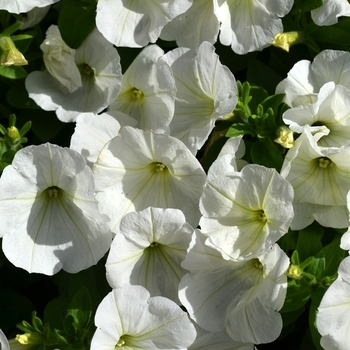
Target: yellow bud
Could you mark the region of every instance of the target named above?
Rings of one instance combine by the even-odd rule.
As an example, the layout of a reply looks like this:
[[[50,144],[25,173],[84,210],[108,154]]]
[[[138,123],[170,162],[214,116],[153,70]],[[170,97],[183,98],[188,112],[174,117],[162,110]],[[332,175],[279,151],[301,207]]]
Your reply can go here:
[[[7,129],[8,135],[12,140],[16,140],[16,139],[20,138],[20,134],[18,129],[14,126],[12,126]]]
[[[302,274],[302,272],[299,266],[291,264],[287,272],[287,276],[293,279],[300,279]]]
[[[0,65],[7,66],[12,66],[10,65],[18,66],[28,65],[28,62],[23,55],[16,47],[14,43],[10,37],[1,37],[0,40],[0,47],[2,51],[2,55],[0,61]]]
[[[16,336],[16,340],[21,344],[24,345],[30,345],[39,344],[43,343],[43,335],[39,333],[26,333],[24,334],[19,334]]]
[[[278,138],[275,139],[274,142],[278,143],[284,147],[285,148],[292,148],[294,144],[293,131],[289,129],[289,128],[285,126],[281,126],[278,130],[277,132],[278,134]]]
[[[268,44],[278,47],[286,51],[287,52],[289,52],[290,46],[304,41],[304,36],[302,32],[294,31],[293,32],[289,32],[281,33],[276,34],[273,41]]]

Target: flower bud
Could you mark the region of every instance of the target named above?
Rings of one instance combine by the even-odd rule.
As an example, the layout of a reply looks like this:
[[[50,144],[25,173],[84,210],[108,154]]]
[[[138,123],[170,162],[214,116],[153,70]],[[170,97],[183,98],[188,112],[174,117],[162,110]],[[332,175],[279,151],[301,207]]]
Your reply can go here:
[[[43,57],[45,65],[50,74],[55,78],[71,92],[73,92],[82,86],[81,74],[75,62],[75,50],[70,48],[63,40],[56,24],[49,27],[46,33],[46,38],[40,46],[40,47],[44,54]]]
[[[1,37],[0,40],[0,47],[2,51],[2,54],[0,60],[0,65],[7,66],[12,66],[10,65],[18,66],[28,65],[28,62],[23,55],[16,47],[14,43],[10,37]]]
[[[273,41],[268,44],[278,47],[288,52],[289,52],[290,46],[304,41],[304,37],[302,32],[294,31],[293,32],[289,32],[281,33],[276,34]]]
[[[285,126],[281,126],[278,130],[277,135],[278,133],[278,138],[275,139],[274,142],[278,143],[284,147],[285,148],[292,148],[294,144],[293,131],[289,129],[289,128]]]

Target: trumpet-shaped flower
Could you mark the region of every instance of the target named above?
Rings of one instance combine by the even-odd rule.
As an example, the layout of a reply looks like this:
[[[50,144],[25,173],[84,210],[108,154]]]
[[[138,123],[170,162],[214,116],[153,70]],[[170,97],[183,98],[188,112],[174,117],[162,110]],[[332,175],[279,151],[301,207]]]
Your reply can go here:
[[[109,107],[109,111],[119,111],[129,115],[137,121],[136,127],[145,130],[150,130],[163,133],[165,132],[174,114],[176,89],[175,85],[175,81],[171,70],[167,63],[159,59],[163,56],[164,51],[156,45],[150,45],[145,48],[136,58],[131,64],[123,76],[121,90],[118,96],[115,100]]]
[[[350,3],[346,0],[324,0],[323,5],[311,11],[311,16],[314,22],[319,26],[327,26],[332,25],[338,22],[338,18],[342,16],[350,17]]]
[[[346,196],[350,188],[350,167],[349,163],[350,151],[350,144],[340,147],[322,147],[318,146],[318,140],[328,133],[328,129],[323,132],[319,131],[313,136],[309,127],[305,127],[304,131],[300,137],[296,140],[294,147],[289,150],[285,158],[281,171],[281,175],[293,185],[295,195],[294,200],[295,215],[291,227],[294,229],[300,229],[308,225],[315,219],[323,225],[329,227],[342,228],[348,226],[348,213],[346,207]]]
[[[281,93],[286,94],[284,101],[290,106],[304,105],[315,102],[317,93],[319,92],[322,86],[328,82],[332,81],[337,84],[350,88],[350,53],[346,51],[328,50],[324,50],[315,57],[312,63],[307,60],[298,61],[289,72],[287,77],[276,86],[276,93]]]
[[[2,223],[0,230],[0,235],[3,239],[3,250],[8,259],[16,266],[23,268],[30,272],[36,272],[51,275],[56,273],[61,269],[74,273],[96,264],[109,248],[112,237],[107,225],[108,217],[99,213],[98,204],[94,196],[94,185],[92,171],[87,165],[83,157],[75,151],[48,144],[37,146],[31,146],[18,151],[11,165],[5,168],[0,180],[0,219]]]
[[[193,0],[192,6],[184,13],[175,18],[164,27],[159,38],[166,40],[176,40],[178,47],[198,48],[202,42],[206,41],[212,44],[215,44],[219,31],[219,22],[214,13],[213,0]]]
[[[99,0],[97,6],[96,24],[99,31],[112,43],[117,46],[140,47],[146,46],[149,42],[154,43],[158,38],[163,27],[170,21],[177,16],[185,12],[192,4],[192,0],[155,0],[146,2],[137,0],[137,1],[130,0],[120,1]]]
[[[191,272],[184,276],[179,285],[179,298],[189,313],[191,318],[201,327],[209,331],[219,332],[225,329],[232,339],[244,343],[253,343],[257,344],[270,342],[276,339],[282,330],[282,320],[280,314],[276,311],[281,309],[286,295],[287,279],[285,273],[289,264],[289,260],[285,253],[276,244],[271,247],[266,254],[258,258],[240,262],[224,259],[219,251],[206,245],[205,236],[196,230],[190,245],[189,252],[182,266]]]
[[[122,126],[135,126],[137,121],[121,112],[109,112],[98,115],[91,113],[85,113],[81,114],[77,117],[75,130],[71,138],[70,148],[75,150],[80,153],[86,159],[87,163],[91,168],[96,161],[99,154],[107,142],[108,142],[117,135]]]
[[[350,320],[349,316],[350,312],[350,277],[349,273],[350,269],[350,257],[346,257],[341,263],[338,269],[338,277],[328,289],[324,295],[321,301],[316,318],[317,329],[322,336],[321,341],[321,346],[326,350],[348,350],[350,339],[350,334],[349,330],[350,324]]]
[[[292,202],[293,198],[293,187],[274,170],[257,165],[246,165],[240,173],[236,172],[228,176],[219,176],[206,184],[200,202],[200,209],[203,216],[200,221],[202,231],[216,248],[232,259],[241,260],[256,258],[266,253],[279,238],[287,232],[293,216]]]
[[[350,141],[349,137],[350,131],[350,90],[341,85],[335,85],[332,81],[323,86],[317,96],[317,102],[292,108],[286,111],[283,115],[284,122],[295,132],[302,133],[306,125],[311,126],[310,130],[319,130],[321,126],[326,126],[330,132],[319,139],[318,145],[326,147],[340,147]]]
[[[7,10],[8,12],[17,14],[27,12],[31,10],[35,7],[44,7],[48,5],[53,4],[59,1],[60,0],[25,0],[27,1],[19,0],[0,0],[0,9],[3,10]]]
[[[193,229],[186,221],[184,214],[179,209],[163,209],[150,207],[141,211],[126,214],[120,222],[120,231],[114,239],[109,253],[106,265],[107,279],[111,287],[115,288],[130,284],[144,286],[152,296],[160,295],[179,303],[177,294],[179,281],[186,272],[180,265],[186,256]]]
[[[182,48],[176,49],[166,54],[164,58],[170,65],[174,73],[177,91],[175,105],[175,114],[169,126],[169,134],[184,142],[194,154],[202,147],[214,126],[217,119],[231,112],[235,107],[237,102],[236,91],[236,82],[234,77],[228,68],[220,63],[219,56],[214,53],[214,47],[206,41],[200,45],[197,51]]]
[[[97,329],[92,339],[91,350],[139,349],[148,350],[153,350],[164,349],[171,350],[180,349],[185,350],[195,340],[196,334],[196,330],[188,318],[187,314],[176,304],[172,301],[164,297],[159,296],[151,297],[148,291],[143,286],[125,286],[113,290],[103,299],[96,312],[95,319],[95,324]]]
[[[84,112],[89,112],[98,113],[107,107],[116,97],[120,91],[121,81],[121,70],[118,53],[114,47],[95,29],[75,52],[75,69],[72,63],[72,57],[61,44],[57,45],[57,40],[49,40],[43,46],[47,56],[46,62],[50,57],[50,71],[55,67],[54,75],[61,75],[60,81],[47,71],[35,71],[29,74],[25,82],[26,88],[31,98],[44,110],[55,110],[58,118],[64,122],[70,122],[75,121],[78,115]],[[61,80],[66,80],[68,76],[74,77],[76,73],[77,68],[81,78],[81,87],[79,81],[68,83],[68,87],[62,84]],[[65,70],[56,67],[61,67],[65,65],[74,68]],[[51,49],[54,51],[58,49],[57,55],[51,54]],[[48,44],[53,47],[48,48]],[[63,60],[59,62],[58,58]]]
[[[151,131],[144,131],[127,126],[120,129],[119,134],[108,143],[101,152],[94,166],[93,170],[96,183],[97,197],[101,205],[101,210],[111,217],[111,227],[113,232],[118,232],[118,224],[122,217],[130,211],[140,211],[150,206],[162,208],[170,208],[181,209],[184,213],[188,222],[194,227],[198,225],[200,215],[198,207],[199,200],[206,177],[201,165],[181,141],[167,135],[157,134]]]
[[[221,24],[220,31],[220,42],[224,45],[231,46],[232,50],[239,54],[245,54],[252,51],[262,50],[272,41],[277,33],[283,32],[283,26],[280,18],[285,16],[291,9],[293,5],[293,1],[289,0],[272,0],[268,1],[252,0],[248,1],[232,0],[214,0],[214,12]]]

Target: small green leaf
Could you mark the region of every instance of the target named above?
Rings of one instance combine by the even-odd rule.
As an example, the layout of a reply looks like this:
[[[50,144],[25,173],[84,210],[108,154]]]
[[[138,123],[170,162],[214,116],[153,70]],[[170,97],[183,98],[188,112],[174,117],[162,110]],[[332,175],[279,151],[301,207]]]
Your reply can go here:
[[[59,297],[58,298],[52,299],[46,306],[44,312],[44,322],[50,325],[50,327],[54,329],[63,330],[64,326],[63,325],[64,320],[67,314],[68,306],[68,302],[65,298]]]
[[[15,23],[9,27],[4,30],[1,34],[1,36],[10,36],[20,28],[22,27],[23,23],[21,22],[17,22]]]
[[[83,42],[87,37],[93,30],[95,26],[95,18],[96,6],[83,6],[68,6],[64,7],[60,14],[58,21],[59,29],[63,39],[69,47],[76,49],[80,47]]]
[[[242,123],[235,123],[231,125],[226,134],[226,137],[235,137],[246,134],[250,134],[254,135],[254,132],[249,125]]]
[[[19,66],[1,66],[0,64],[0,75],[4,77],[12,80],[25,78],[27,76],[27,72],[26,71],[23,67]]]
[[[267,97],[264,101],[260,102],[264,109],[265,112],[266,110],[267,112],[268,108],[272,108],[274,114],[277,114],[278,108],[281,104],[282,103],[285,96],[285,94],[278,94]]]
[[[254,163],[258,164],[263,165],[270,168],[274,168],[278,171],[280,170],[283,162],[283,159],[277,147],[270,138],[266,137],[267,138],[257,140],[254,144],[251,149],[251,156]]]
[[[316,277],[316,281],[320,281],[323,276],[324,276],[325,266],[325,259],[322,252],[320,252],[315,258],[311,264],[307,267],[306,271]]]
[[[287,295],[283,306],[280,311],[281,313],[290,312],[302,308],[310,298],[311,294],[309,288],[303,285],[298,285],[294,283],[296,282],[292,280],[288,282]]]
[[[321,251],[322,247],[321,239],[323,234],[323,227],[316,222],[311,225],[300,231],[297,244],[297,250],[299,254],[300,261],[303,261],[310,257],[315,256]]]

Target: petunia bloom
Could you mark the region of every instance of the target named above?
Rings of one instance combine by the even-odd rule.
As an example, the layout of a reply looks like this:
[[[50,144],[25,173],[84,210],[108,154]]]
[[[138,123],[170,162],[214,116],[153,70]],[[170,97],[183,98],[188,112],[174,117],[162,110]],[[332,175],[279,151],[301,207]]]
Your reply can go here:
[[[35,7],[44,7],[48,5],[53,4],[59,1],[60,0],[24,0],[26,1],[20,0],[0,0],[0,9],[3,10],[7,10],[8,12],[17,14],[27,12],[31,10]]]
[[[96,24],[98,29],[104,36],[108,40],[116,46],[141,47],[146,46],[149,42],[154,43],[158,38],[163,27],[174,18],[188,10],[192,4],[192,0],[157,0],[149,2],[128,0],[121,1],[98,0],[97,7]]]
[[[282,320],[280,314],[276,311],[281,309],[285,299],[287,284],[287,278],[285,274],[289,264],[289,260],[285,253],[276,244],[271,247],[266,254],[258,258],[240,262],[224,259],[219,251],[210,246],[206,245],[206,237],[196,230],[191,242],[187,256],[182,266],[190,271],[182,279],[179,286],[179,298],[194,321],[201,327],[209,331],[219,332],[225,330],[233,340],[243,343],[253,343],[257,344],[271,342],[278,337],[282,329]]]
[[[112,290],[101,302],[96,312],[95,319],[95,324],[97,329],[92,339],[91,346],[91,350],[137,349],[150,350],[164,349],[171,350],[180,349],[185,350],[195,340],[196,334],[196,330],[188,318],[187,314],[176,304],[172,301],[164,297],[159,296],[151,297],[149,293],[144,287],[138,286],[125,286]]]
[[[47,56],[46,60],[50,59],[51,70],[58,65],[70,64],[73,68],[67,71],[55,69],[53,76],[47,71],[35,71],[30,73],[26,78],[25,85],[30,97],[44,110],[56,111],[57,118],[64,122],[70,122],[75,121],[78,115],[85,112],[91,112],[96,113],[100,112],[108,106],[116,97],[120,91],[121,83],[121,70],[119,54],[113,46],[95,29],[75,52],[74,57],[76,67],[74,68],[72,62],[72,57],[68,54],[66,49],[59,46],[56,41],[46,41],[52,48],[48,49],[44,43],[43,47]],[[61,80],[66,80],[70,73],[73,78],[76,73],[78,68],[81,79],[81,87],[79,80],[74,84],[70,82],[66,85],[62,84]],[[56,58],[51,52],[51,49],[55,50],[59,48],[59,54]],[[64,61],[53,63],[52,59],[62,58]],[[54,76],[63,74],[59,80]]]
[[[111,230],[117,234],[120,220],[128,212],[142,210],[150,206],[161,208],[173,208],[182,210],[186,217],[187,222],[194,227],[198,225],[200,215],[198,207],[199,200],[206,177],[203,169],[198,161],[181,141],[171,136],[138,129],[126,126],[120,129],[119,134],[104,146],[96,162],[93,169],[97,193],[97,198],[100,203],[102,212],[111,217]]]
[[[3,250],[5,255],[15,266],[20,267],[28,271],[52,275],[63,269],[68,272],[75,273],[96,264],[103,256],[109,248],[112,237],[107,225],[109,218],[99,212],[98,204],[94,196],[94,182],[91,169],[87,166],[83,157],[75,151],[49,144],[44,144],[39,146],[29,146],[17,152],[12,164],[5,168],[0,180],[0,219],[2,223],[0,230],[0,235],[3,239]]]
[[[350,310],[350,277],[349,273],[350,269],[350,257],[346,257],[341,263],[338,269],[338,277],[327,290],[322,299],[316,317],[316,323],[318,331],[322,335],[321,342],[321,346],[326,350],[348,350],[350,339],[349,326],[350,328],[350,320],[349,316]]]
[[[208,237],[210,242],[220,251],[234,260],[244,260],[256,258],[266,253],[275,242],[287,232],[293,217],[292,201],[293,197],[293,187],[274,170],[253,164],[247,165],[240,172],[233,172],[226,176],[220,176],[210,179],[206,185],[200,200],[200,209],[203,216],[200,221],[202,232]]]
[[[181,266],[181,262],[185,259],[192,234],[194,230],[186,221],[184,214],[179,209],[165,209],[149,207],[139,212],[127,213],[120,222],[120,231],[114,239],[106,263],[107,279],[112,289],[125,285],[142,285],[149,291],[152,296],[160,295],[179,303],[177,292],[180,280],[186,272]]]
[[[291,9],[293,5],[293,0],[274,0],[266,1],[252,0],[248,1],[232,0],[214,0],[214,12],[221,24],[220,31],[220,42],[224,45],[231,46],[232,50],[239,54],[245,54],[252,51],[262,50],[272,41],[277,33],[283,32],[283,26],[280,18],[285,16]]]

